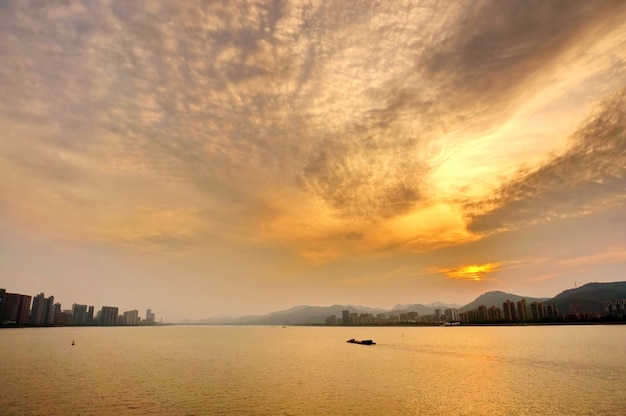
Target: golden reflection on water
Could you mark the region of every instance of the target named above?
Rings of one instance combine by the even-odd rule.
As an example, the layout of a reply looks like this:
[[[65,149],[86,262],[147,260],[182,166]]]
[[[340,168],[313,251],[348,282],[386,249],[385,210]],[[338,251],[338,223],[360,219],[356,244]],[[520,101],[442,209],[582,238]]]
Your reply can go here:
[[[160,414],[285,415],[419,415],[626,414],[626,406],[623,382],[626,378],[626,326],[401,328],[297,327],[177,327],[140,328],[49,328],[0,330],[0,375],[0,414],[72,414],[89,415]],[[348,338],[373,338],[378,345],[366,346],[345,343]]]

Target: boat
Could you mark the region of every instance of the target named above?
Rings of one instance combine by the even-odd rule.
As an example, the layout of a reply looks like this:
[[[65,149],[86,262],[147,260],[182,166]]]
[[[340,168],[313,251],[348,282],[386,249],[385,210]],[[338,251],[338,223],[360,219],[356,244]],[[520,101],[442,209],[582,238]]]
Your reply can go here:
[[[357,340],[353,338],[346,341],[349,343],[351,343],[365,345],[373,345],[377,344],[372,340],[370,339],[362,340]]]

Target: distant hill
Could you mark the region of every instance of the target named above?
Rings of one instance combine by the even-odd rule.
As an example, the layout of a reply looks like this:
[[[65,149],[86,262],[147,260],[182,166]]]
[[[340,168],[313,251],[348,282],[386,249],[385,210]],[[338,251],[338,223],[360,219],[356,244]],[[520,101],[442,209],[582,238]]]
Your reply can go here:
[[[466,312],[477,308],[482,305],[488,307],[494,306],[502,308],[503,303],[509,300],[512,302],[516,302],[525,298],[527,305],[535,301],[540,302],[545,302],[549,300],[549,298],[536,298],[525,296],[523,296],[507,293],[500,291],[492,291],[481,295],[472,302],[459,309],[460,312]]]
[[[388,312],[396,314],[407,312],[417,312],[420,316],[425,315],[434,314],[436,308],[434,308],[420,304],[406,304],[402,305],[398,304]]]
[[[626,298],[626,282],[614,282],[610,283],[589,283],[575,289],[566,290],[546,302],[552,304],[564,314],[572,314],[590,312],[603,312],[602,302],[614,299],[622,299]]]
[[[301,305],[286,310],[274,312],[266,315],[252,315],[235,318],[204,319],[193,323],[206,324],[225,324],[248,325],[308,325],[323,324],[329,316],[334,315],[341,320],[343,310],[348,310],[357,313],[370,313],[375,314],[387,312],[384,309],[372,308],[365,306],[343,305],[321,306],[313,306]]]
[[[602,302],[613,299],[626,299],[626,282],[615,282],[613,283],[589,283],[579,288],[567,290],[552,298],[536,298],[497,291],[488,292],[480,296],[470,303],[460,308],[456,305],[436,302],[427,305],[419,304],[399,304],[390,310],[360,306],[348,305],[314,306],[302,305],[264,315],[252,315],[240,317],[230,317],[210,318],[198,321],[184,320],[182,324],[212,324],[257,325],[311,325],[324,324],[328,316],[335,315],[339,321],[342,317],[342,311],[348,310],[352,313],[370,313],[374,315],[383,313],[388,315],[414,311],[421,316],[434,314],[436,309],[457,308],[461,313],[477,308],[481,305],[488,307],[495,306],[502,309],[502,303],[508,300],[515,302],[525,298],[527,305],[533,302],[541,302],[545,304],[552,304],[564,314],[569,314],[589,312],[603,312]]]

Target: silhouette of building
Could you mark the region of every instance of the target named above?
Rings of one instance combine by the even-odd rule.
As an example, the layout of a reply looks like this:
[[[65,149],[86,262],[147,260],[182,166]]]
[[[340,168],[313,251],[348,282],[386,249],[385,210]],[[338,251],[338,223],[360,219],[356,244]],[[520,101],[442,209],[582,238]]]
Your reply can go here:
[[[615,299],[603,303],[604,310],[606,315],[610,317],[621,318],[626,317],[626,299]]]
[[[517,316],[518,320],[522,321],[526,321],[528,319],[527,312],[526,303],[525,299],[521,299],[521,300],[517,302]]]
[[[535,301],[536,302],[532,302],[530,306],[531,310],[531,316],[533,320],[541,320],[545,318],[546,316],[544,305]]]
[[[152,313],[151,309],[147,309],[146,314],[146,322],[149,323],[154,323],[155,321],[155,315],[156,314]]]
[[[29,322],[32,325],[40,325],[44,323],[46,314],[47,300],[43,292],[34,297],[32,300],[32,307],[30,315]]]
[[[342,324],[345,325],[349,325],[350,323],[350,314],[349,310],[343,310],[342,313]]]
[[[448,319],[448,321],[459,321],[459,313],[458,309],[454,308],[449,308],[444,310],[444,314]]]
[[[103,306],[99,314],[100,314],[99,324],[105,326],[110,326],[118,324],[118,307]]]
[[[501,321],[503,318],[501,309],[495,306],[491,306],[488,311],[489,321]]]
[[[6,290],[2,288],[0,288],[0,325],[2,324],[3,318],[4,304],[4,300],[6,292]]]
[[[86,323],[87,311],[87,305],[81,305],[74,303],[72,307],[72,316],[73,324],[76,325],[85,325]]]
[[[4,299],[2,323],[11,323],[20,325],[24,325],[28,323],[30,308],[32,297],[28,295],[9,293],[4,293]]]
[[[94,306],[92,305],[88,307],[86,317],[85,324],[88,325],[93,325],[94,323],[94,316],[93,318],[94,312]]]
[[[504,319],[513,322],[517,320],[516,313],[515,303],[511,302],[510,300],[506,300],[503,304],[503,307]]]
[[[122,316],[122,320],[119,324],[129,326],[134,325],[138,325],[140,320],[139,318],[138,311],[136,310],[132,310],[130,311],[125,311]]]

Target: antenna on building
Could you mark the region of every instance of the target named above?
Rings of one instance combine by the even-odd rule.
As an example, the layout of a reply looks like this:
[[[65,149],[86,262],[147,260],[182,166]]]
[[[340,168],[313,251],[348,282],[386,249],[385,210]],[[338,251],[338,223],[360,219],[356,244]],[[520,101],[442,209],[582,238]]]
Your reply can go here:
[[[575,290],[577,288],[577,284],[575,280]]]

